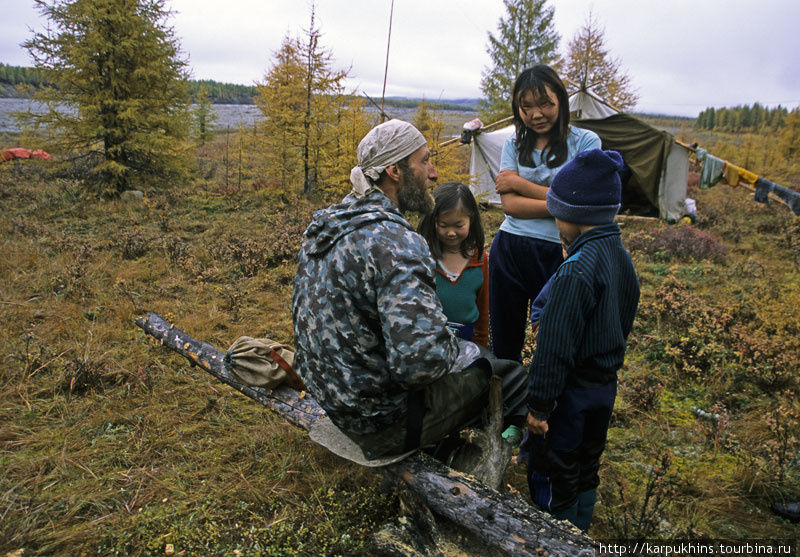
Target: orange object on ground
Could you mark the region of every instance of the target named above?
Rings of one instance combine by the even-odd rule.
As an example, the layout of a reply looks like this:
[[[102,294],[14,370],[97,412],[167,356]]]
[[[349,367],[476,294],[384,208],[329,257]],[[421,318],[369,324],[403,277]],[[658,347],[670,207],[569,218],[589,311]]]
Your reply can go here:
[[[32,157],[47,160],[51,160],[51,155],[48,153],[40,149],[32,151],[29,149],[16,147],[14,148],[7,148],[0,151],[0,161],[3,162],[16,159],[28,159]]]

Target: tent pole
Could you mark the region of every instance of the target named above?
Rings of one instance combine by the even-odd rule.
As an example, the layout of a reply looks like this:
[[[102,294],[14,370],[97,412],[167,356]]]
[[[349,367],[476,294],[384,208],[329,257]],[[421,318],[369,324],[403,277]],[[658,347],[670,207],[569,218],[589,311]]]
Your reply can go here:
[[[484,126],[475,132],[480,133],[486,132],[510,121],[513,120],[513,116],[510,116],[500,120]],[[460,137],[455,137],[438,144],[440,148],[456,142],[460,141]]]
[[[384,77],[382,94],[381,103],[380,110],[381,108],[381,113],[382,123],[385,115],[383,111],[384,107],[385,91],[388,73],[389,51],[390,46],[392,25],[394,0],[392,0],[390,10],[390,17],[388,34],[386,56]]]

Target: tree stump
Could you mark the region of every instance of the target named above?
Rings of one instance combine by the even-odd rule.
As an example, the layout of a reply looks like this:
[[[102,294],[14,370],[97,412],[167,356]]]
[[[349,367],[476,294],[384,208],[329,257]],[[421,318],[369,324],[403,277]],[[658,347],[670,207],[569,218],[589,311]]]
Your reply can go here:
[[[450,466],[458,470],[471,473],[492,489],[498,489],[502,486],[504,474],[511,459],[512,447],[502,439],[503,419],[503,407],[502,378],[493,375],[490,380],[488,415],[484,429],[466,429],[461,432],[461,436],[467,443],[450,462]]]

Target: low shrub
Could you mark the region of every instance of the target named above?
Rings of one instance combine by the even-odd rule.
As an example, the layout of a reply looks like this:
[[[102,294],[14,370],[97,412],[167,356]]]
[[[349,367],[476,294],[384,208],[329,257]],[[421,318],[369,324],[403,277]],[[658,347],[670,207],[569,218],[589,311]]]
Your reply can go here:
[[[145,231],[138,228],[134,228],[120,231],[119,235],[112,241],[112,245],[119,250],[123,259],[128,260],[135,260],[147,254],[153,241]]]
[[[659,229],[654,232],[645,232],[632,234],[626,241],[627,246],[630,251],[648,254],[660,259],[677,259],[681,261],[696,260],[710,260],[717,263],[723,263],[726,259],[728,248],[711,234],[689,225],[677,225]]]

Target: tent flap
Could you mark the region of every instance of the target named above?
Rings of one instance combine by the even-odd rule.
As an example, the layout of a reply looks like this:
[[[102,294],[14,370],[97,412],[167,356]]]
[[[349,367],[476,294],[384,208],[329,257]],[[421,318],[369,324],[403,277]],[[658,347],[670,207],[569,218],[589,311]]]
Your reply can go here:
[[[620,113],[600,120],[579,120],[575,122],[576,126],[594,131],[601,137],[603,149],[619,151],[631,171],[632,175],[628,182],[628,188],[632,187],[642,192],[654,207],[659,207],[658,189],[672,142],[672,137],[666,132],[662,132],[629,115]]]

